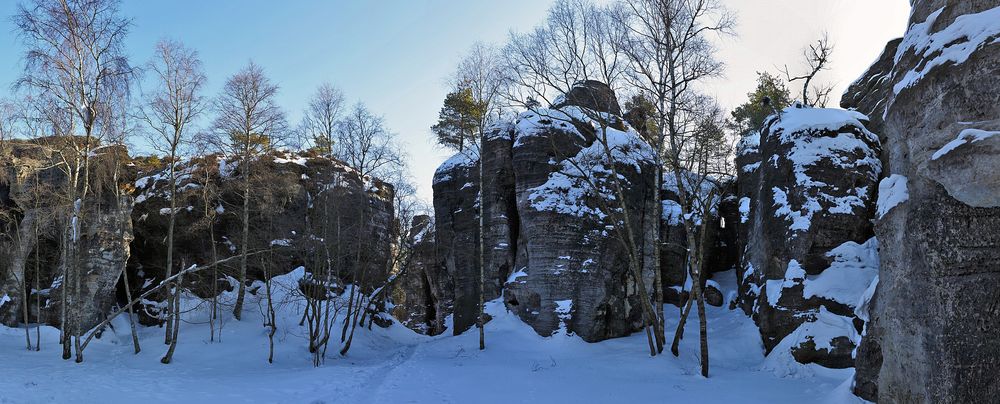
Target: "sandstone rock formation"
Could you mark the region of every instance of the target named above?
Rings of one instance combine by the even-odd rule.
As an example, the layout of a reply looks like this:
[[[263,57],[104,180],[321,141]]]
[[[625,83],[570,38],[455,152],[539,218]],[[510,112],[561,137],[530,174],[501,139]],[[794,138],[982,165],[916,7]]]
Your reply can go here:
[[[505,305],[543,336],[563,329],[591,342],[626,335],[641,326],[641,313],[634,280],[629,273],[626,251],[618,236],[625,234],[615,195],[599,137],[606,136],[624,185],[625,207],[636,242],[648,243],[653,225],[651,148],[622,119],[613,91],[599,82],[583,82],[550,108],[524,112],[513,121],[492,126],[484,136],[482,148],[484,190],[483,211],[485,272],[484,299],[489,301],[503,294]],[[457,155],[443,164],[435,174],[434,191],[437,257],[454,281],[454,333],[461,333],[475,323],[479,300],[479,219],[478,215],[479,151]],[[652,246],[644,245],[640,258],[646,289],[652,288]],[[598,112],[613,114],[603,124],[595,119]],[[579,173],[593,181],[594,186],[588,185]]]
[[[449,294],[452,298],[453,322],[453,334],[460,334],[475,324],[478,316],[479,290],[479,229],[478,204],[479,182],[478,154],[467,154],[459,153],[441,165],[435,173],[433,183],[434,200],[436,256],[444,267],[453,287]]]
[[[622,217],[613,210],[621,208],[609,178],[611,172],[604,164],[604,152],[597,137],[604,135],[598,125],[579,107],[571,106],[558,109],[524,112],[518,118],[513,147],[513,164],[520,222],[515,271],[510,277],[504,295],[507,306],[542,335],[548,335],[562,328],[574,333],[589,342],[626,335],[641,326],[641,309],[635,289],[636,282],[629,273],[626,247],[619,239],[626,230]],[[652,188],[654,172],[651,149],[631,127],[605,127],[609,145],[613,150],[617,172],[623,179],[624,205],[634,238],[642,247],[643,278],[647,289],[652,286],[652,247],[647,245],[656,220]],[[599,189],[580,179],[580,175],[590,178]],[[619,109],[615,105],[598,111],[610,113]],[[578,95],[566,99],[602,99]]]
[[[739,261],[739,235],[738,231],[739,213],[738,199],[735,195],[736,181],[729,181],[721,184],[712,183],[711,187],[718,187],[717,202],[708,220],[705,251],[704,277],[701,281],[707,297],[712,293],[710,305],[719,306],[723,304],[725,299],[718,287],[713,287],[713,291],[708,290],[709,283],[716,273],[734,270]],[[687,271],[687,244],[686,231],[681,219],[681,207],[678,200],[678,190],[674,182],[672,173],[665,173],[661,198],[664,206],[661,224],[661,253],[660,257],[662,282],[665,303],[683,307],[688,299],[690,286]]]
[[[995,78],[1000,76],[1000,2],[996,1],[948,2],[941,0],[914,0],[909,29],[891,54],[891,67],[880,61],[858,83],[879,82],[874,88],[856,84],[845,97],[844,106],[868,109],[873,104],[884,105],[884,156],[889,168],[879,188],[876,230],[880,246],[881,272],[866,314],[871,318],[858,352],[855,393],[867,399],[883,402],[990,402],[1000,393],[1000,361],[1000,340],[996,332],[1000,324],[1000,169],[1000,90]]]
[[[739,237],[744,246],[742,261],[744,309],[751,313],[759,326],[766,350],[790,350],[798,362],[813,362],[830,367],[850,367],[853,363],[851,353],[858,341],[854,309],[860,296],[877,273],[872,226],[869,218],[874,210],[876,186],[881,170],[878,138],[862,125],[866,117],[856,112],[820,108],[790,107],[767,121],[760,135],[743,138],[737,159],[742,233]],[[838,329],[826,329],[814,324],[842,324]]]
[[[71,282],[67,299],[72,306],[69,322],[86,330],[100,322],[115,302],[117,284],[130,254],[130,242],[132,238],[131,200],[113,180],[130,174],[116,169],[115,160],[125,162],[128,158],[123,146],[107,146],[94,149],[91,153],[89,168],[90,179],[87,195],[73,200],[68,199],[69,177],[60,155],[69,156],[73,152],[69,142],[80,141],[72,138],[41,138],[23,142],[6,142],[2,164],[2,180],[0,184],[0,207],[4,214],[0,220],[7,235],[0,243],[4,264],[0,272],[0,322],[12,326],[25,322],[23,317],[26,309],[29,323],[39,319],[46,324],[58,326],[61,322],[64,283],[62,268],[69,268]],[[75,277],[73,273],[79,273],[79,290]],[[83,192],[82,180],[76,192]]]
[[[365,178],[339,161],[320,156],[275,152],[254,162],[251,198],[251,226],[250,251],[272,250],[265,261],[259,256],[248,261],[248,279],[263,279],[266,268],[271,274],[283,273],[298,266],[317,268],[331,265],[337,278],[352,284],[357,278],[366,288],[373,289],[385,283],[393,269],[389,267],[389,256],[394,238],[393,186],[376,179]],[[242,194],[240,166],[234,161],[213,154],[179,162],[177,170],[179,198],[175,236],[174,272],[194,263],[204,264],[235,255],[240,251]],[[161,168],[144,174],[136,182],[134,255],[128,263],[135,289],[158,283],[165,275],[165,236],[169,217],[168,176]],[[208,298],[216,281],[207,270],[186,278],[185,284],[197,295]],[[222,276],[236,276],[238,260],[222,267]],[[223,278],[223,286],[231,287]]]
[[[422,215],[414,218],[408,240],[412,245],[412,254],[405,266],[402,278],[394,287],[392,315],[409,328],[426,335],[436,335],[445,331],[445,317],[452,312],[452,307],[454,288],[448,275],[435,254],[434,224],[430,216]]]

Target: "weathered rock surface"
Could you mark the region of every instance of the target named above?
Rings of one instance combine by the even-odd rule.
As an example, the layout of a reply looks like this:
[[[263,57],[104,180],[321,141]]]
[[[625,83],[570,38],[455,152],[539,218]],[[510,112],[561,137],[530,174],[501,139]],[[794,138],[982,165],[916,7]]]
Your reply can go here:
[[[260,258],[248,259],[248,280],[263,279],[266,269],[270,274],[283,273],[298,266],[309,268],[334,268],[333,276],[347,283],[360,279],[365,287],[373,289],[385,283],[393,269],[389,267],[389,258],[396,229],[393,208],[393,186],[376,179],[364,178],[339,161],[315,155],[297,155],[277,151],[254,162],[251,187],[249,251],[272,250],[266,262]],[[177,165],[178,193],[175,233],[174,272],[195,263],[203,264],[239,254],[242,237],[242,173],[236,161],[213,155],[182,161]],[[136,181],[135,228],[134,254],[128,263],[135,292],[149,279],[154,286],[165,276],[166,236],[170,207],[167,172],[159,169],[144,175]],[[202,297],[210,296],[216,281],[208,270],[185,278],[186,287]],[[221,267],[221,276],[236,277],[238,260],[234,260]]]
[[[428,335],[438,335],[445,331],[445,318],[451,311],[453,287],[451,280],[435,254],[434,224],[430,216],[422,215],[414,218],[409,239],[412,244],[412,254],[405,266],[405,272],[401,275],[403,278],[396,283],[393,294],[394,307],[392,313],[399,321],[409,328]]]
[[[954,403],[991,402],[1000,394],[1000,336],[1000,230],[1000,86],[995,79],[1000,73],[1000,1],[948,2],[941,0],[916,0],[913,4],[909,28],[894,53],[893,65],[880,87],[846,97],[845,107],[853,100],[868,97],[885,104],[884,157],[891,169],[880,184],[876,231],[880,243],[881,273],[869,309],[870,321],[858,352],[855,393],[867,399],[883,402],[921,402]]]
[[[467,154],[459,153],[441,165],[435,173],[433,182],[434,202],[436,257],[444,267],[453,287],[450,295],[453,300],[453,333],[457,335],[472,327],[476,322],[478,314],[479,294],[479,230],[478,205],[479,181],[478,154]]]
[[[668,172],[665,176],[661,197],[664,206],[661,227],[661,248],[660,255],[662,283],[665,303],[682,306],[686,303],[689,293],[687,267],[687,245],[686,230],[681,220],[681,208],[678,199],[678,188],[674,185],[673,174]],[[707,224],[704,271],[702,286],[706,287],[708,282],[717,273],[735,269],[739,261],[739,235],[738,231],[739,213],[738,199],[735,195],[737,183],[734,181],[719,184],[715,182],[702,184],[706,191],[710,188],[719,195],[714,198],[715,203]],[[721,303],[723,299],[720,290],[718,296],[711,297]]]
[[[641,326],[641,311],[633,277],[629,274],[627,254],[616,228],[623,228],[624,215],[614,210],[617,204],[601,144],[596,141],[601,132],[600,125],[588,116],[592,110],[614,114],[607,130],[609,140],[623,184],[625,204],[633,239],[644,247],[638,257],[648,293],[652,286],[652,247],[646,245],[654,228],[651,148],[617,116],[621,111],[610,88],[597,82],[583,82],[551,108],[522,113],[515,121],[491,127],[483,139],[484,197],[484,300],[491,300],[503,294],[506,306],[543,336],[563,329],[591,342],[629,334]],[[479,289],[478,153],[456,155],[437,170],[434,186],[437,255],[454,281],[454,333],[463,332],[475,323],[479,300]],[[595,189],[571,175],[575,170],[588,174],[600,189]]]
[[[28,322],[35,322],[36,318],[49,325],[60,326],[63,288],[67,287],[61,267],[71,270],[67,301],[72,305],[70,322],[78,322],[81,330],[87,330],[101,321],[115,302],[117,285],[130,253],[130,242],[132,238],[131,199],[118,191],[120,186],[110,179],[116,178],[114,160],[127,161],[128,157],[123,147],[111,146],[97,148],[91,153],[89,190],[86,197],[68,200],[69,178],[60,166],[58,153],[72,155],[68,138],[42,138],[27,142],[8,142],[0,161],[3,172],[0,187],[0,209],[7,213],[1,221],[8,236],[0,243],[3,259],[0,280],[0,323],[13,326],[24,322],[24,309],[28,312]],[[78,195],[83,189],[82,181],[77,189]],[[129,176],[126,171],[116,175]]]
[[[752,313],[760,329],[765,348],[770,352],[777,348],[791,350],[797,360],[817,363],[830,367],[849,367],[853,362],[851,354],[857,339],[854,310],[858,298],[877,274],[874,241],[867,241],[873,236],[873,226],[869,218],[874,210],[876,186],[881,170],[878,139],[861,122],[866,118],[859,113],[833,109],[790,107],[769,119],[759,137],[744,139],[740,146],[738,187],[741,230],[739,239],[746,243],[742,258],[743,308]],[[835,330],[823,328],[821,324],[842,324]]]
[[[604,152],[596,138],[601,132],[580,108],[569,106],[562,109],[526,112],[519,116],[513,150],[513,159],[520,226],[515,273],[511,275],[504,294],[506,305],[541,335],[549,335],[562,328],[589,342],[630,334],[641,325],[641,310],[625,247],[618,237],[627,237],[623,215],[613,211],[618,205],[608,167],[604,167]],[[652,285],[652,250],[646,244],[651,237],[656,217],[652,201],[653,169],[650,148],[635,131],[623,126],[607,127],[608,141],[614,150],[617,172],[622,178],[625,209],[632,232],[631,236],[643,249],[639,259],[647,292]],[[581,173],[590,177],[599,189],[595,190],[573,173]],[[615,111],[615,106],[598,111],[606,112]]]

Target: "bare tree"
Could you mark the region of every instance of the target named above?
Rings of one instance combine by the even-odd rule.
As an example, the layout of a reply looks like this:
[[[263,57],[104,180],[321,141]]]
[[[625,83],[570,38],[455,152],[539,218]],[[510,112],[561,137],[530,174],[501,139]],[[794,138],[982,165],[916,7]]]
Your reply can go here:
[[[384,118],[373,113],[363,104],[357,103],[337,126],[337,141],[335,145],[336,156],[357,172],[363,177],[381,177],[402,164],[402,158],[399,152],[400,148],[396,140],[396,135],[385,126]]]
[[[215,136],[214,142],[223,153],[236,159],[242,180],[242,212],[241,257],[239,265],[239,290],[233,313],[238,321],[241,317],[246,293],[247,271],[246,255],[249,250],[249,220],[251,189],[251,179],[255,160],[270,150],[287,131],[287,122],[284,113],[277,103],[276,97],[279,88],[265,76],[262,68],[251,61],[245,68],[228,79],[214,105],[216,116],[212,127]]]
[[[625,33],[621,48],[629,63],[625,80],[653,102],[657,170],[655,192],[655,200],[660,200],[661,181],[669,177],[677,188],[687,236],[689,275],[693,278],[692,299],[698,301],[700,323],[702,332],[701,344],[702,374],[708,376],[708,360],[706,328],[700,282],[702,245],[697,242],[698,223],[694,214],[705,183],[711,179],[708,172],[699,172],[699,160],[691,154],[701,148],[703,139],[696,130],[705,99],[696,93],[698,84],[709,78],[720,76],[724,66],[714,58],[714,48],[708,37],[711,33],[730,34],[735,20],[718,0],[625,0],[617,5],[613,12],[614,19]],[[662,282],[657,280],[658,332],[663,339],[662,296]],[[660,278],[659,256],[661,229],[655,230],[656,274]],[[673,353],[677,356],[676,343],[682,331],[682,325],[675,334]]]
[[[787,81],[790,83],[801,80],[803,84],[801,96],[803,105],[825,107],[829,99],[829,95],[832,90],[832,85],[817,85],[810,88],[810,85],[814,80],[818,74],[825,70],[829,69],[830,58],[833,51],[833,46],[829,41],[828,34],[824,32],[820,39],[813,44],[808,45],[803,54],[807,69],[806,73],[793,77],[787,65],[784,68],[783,72],[786,76]],[[814,99],[810,103],[810,91],[814,94]]]
[[[383,118],[372,113],[362,104],[358,102],[338,125],[337,157],[359,174],[364,182],[370,181],[373,177],[384,178],[403,168],[405,158],[395,134],[386,127]],[[352,285],[350,292],[344,326],[341,333],[341,341],[345,344],[340,351],[340,355],[346,355],[352,343],[354,332],[364,308],[372,297],[364,293],[368,285],[363,284],[368,277],[371,257],[363,244],[371,240],[368,230],[372,218],[369,211],[368,191],[364,190],[360,197],[361,206],[357,207],[359,219],[353,261]]]
[[[344,96],[341,90],[328,83],[325,83],[318,87],[304,112],[299,131],[299,147],[303,149],[306,144],[312,143],[322,154],[332,157],[336,141],[338,124],[344,112],[345,106]]]
[[[16,133],[19,122],[22,121],[22,112],[18,105],[7,99],[0,99],[0,156],[7,156],[7,143],[14,138]]]
[[[119,238],[124,241],[132,239],[124,223],[131,222],[132,207],[134,203],[132,196],[121,186],[124,166],[128,163],[128,141],[137,130],[130,116],[126,112],[130,107],[132,100],[130,96],[118,100],[119,112],[113,115],[106,126],[105,135],[105,140],[108,145],[109,154],[110,174],[110,182],[114,197],[114,204],[111,208],[117,215]],[[130,307],[128,316],[134,351],[137,355],[141,350],[136,325],[134,310]],[[127,269],[121,273],[127,300],[132,298],[131,287]]]
[[[65,158],[68,177],[67,196],[73,207],[69,211],[71,216],[63,236],[65,276],[62,283],[64,292],[71,287],[76,295],[81,291],[81,274],[75,263],[79,239],[79,230],[86,221],[88,197],[91,192],[89,181],[91,150],[100,144],[102,130],[116,111],[118,101],[129,92],[133,73],[124,51],[124,41],[131,21],[119,15],[119,0],[66,0],[54,1],[32,0],[19,5],[14,21],[26,47],[24,72],[16,86],[32,89],[56,101],[57,109],[67,111],[80,126],[82,139],[68,142],[73,153]],[[68,295],[75,298],[71,301],[63,300],[62,304],[70,311],[68,322],[63,320],[62,329],[64,334],[69,330],[74,336],[78,362],[82,361],[80,312],[76,305],[79,296]],[[63,338],[63,356],[66,360],[71,356],[69,338]]]
[[[470,145],[471,153],[477,157],[482,155],[481,148],[486,128],[501,117],[504,111],[501,101],[501,93],[506,82],[502,74],[501,57],[497,48],[478,41],[471,48],[459,64],[451,79],[452,90],[456,92],[468,90],[471,94],[477,120],[475,129],[477,142]],[[479,170],[479,201],[478,205],[479,229],[478,249],[480,266],[479,277],[479,295],[477,325],[479,332],[479,350],[485,349],[485,288],[486,276],[484,199],[484,167],[480,159]]]
[[[165,277],[170,277],[173,272],[174,234],[177,210],[177,168],[180,150],[190,139],[192,133],[189,127],[205,108],[201,92],[206,80],[197,52],[176,41],[162,40],[156,44],[154,57],[148,64],[148,68],[156,78],[156,89],[147,95],[139,114],[151,130],[150,143],[153,148],[165,155],[167,159],[168,189],[168,197],[170,204],[166,241]],[[165,335],[165,343],[172,344],[173,322],[168,319]],[[172,307],[166,313],[172,313]],[[171,295],[167,301],[173,300]]]

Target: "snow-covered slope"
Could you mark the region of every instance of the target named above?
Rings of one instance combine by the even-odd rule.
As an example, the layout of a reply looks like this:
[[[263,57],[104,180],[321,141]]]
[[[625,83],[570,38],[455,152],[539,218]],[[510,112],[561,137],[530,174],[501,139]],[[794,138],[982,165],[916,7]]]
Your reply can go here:
[[[133,356],[127,322],[123,318],[115,323],[116,329],[91,345],[82,364],[59,360],[56,329],[43,327],[42,352],[25,351],[23,330],[0,327],[0,403],[70,403],[93,402],[118,403],[208,402],[273,403],[512,403],[651,402],[676,401],[734,403],[857,402],[847,392],[851,370],[832,370],[817,366],[769,360],[766,371],[757,327],[739,311],[708,307],[711,378],[702,378],[698,373],[697,322],[689,321],[678,359],[668,354],[649,358],[642,333],[592,344],[562,333],[543,338],[505,309],[499,299],[487,305],[493,319],[486,328],[487,350],[478,351],[478,333],[468,332],[459,336],[423,337],[396,323],[386,329],[358,329],[351,351],[341,358],[332,344],[325,364],[317,369],[311,365],[303,330],[298,324],[302,302],[288,292],[304,273],[301,269],[275,279],[275,299],[280,305],[274,364],[267,364],[267,339],[258,308],[266,302],[251,294],[243,322],[225,317],[221,341],[208,341],[207,307],[194,298],[184,300],[189,311],[181,328],[180,342],[172,365],[160,365],[159,358],[164,351],[161,328],[140,328],[143,352]],[[668,306],[668,331],[676,328],[676,309]],[[727,293],[735,282],[723,282]]]

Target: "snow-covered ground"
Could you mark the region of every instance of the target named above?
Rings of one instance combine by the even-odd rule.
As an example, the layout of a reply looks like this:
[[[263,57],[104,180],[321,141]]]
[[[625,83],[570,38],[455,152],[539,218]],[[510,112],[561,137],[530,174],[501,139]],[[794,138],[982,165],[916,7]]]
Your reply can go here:
[[[0,403],[159,403],[163,402],[212,403],[641,403],[676,401],[708,403],[835,403],[860,402],[847,392],[852,370],[834,370],[794,363],[790,358],[764,358],[756,327],[742,312],[709,306],[708,321],[711,373],[707,379],[699,375],[697,321],[689,321],[678,359],[668,353],[650,358],[643,333],[593,344],[561,334],[546,338],[539,336],[496,301],[489,303],[488,310],[494,318],[486,327],[487,350],[478,351],[478,335],[474,330],[459,336],[422,337],[396,323],[387,329],[359,329],[348,356],[340,357],[335,346],[331,346],[324,366],[313,368],[302,328],[298,327],[301,305],[293,300],[281,307],[274,364],[267,364],[267,340],[256,298],[251,296],[243,321],[225,320],[221,342],[209,342],[206,308],[193,299],[184,300],[189,309],[172,365],[158,363],[165,350],[162,327],[140,328],[143,352],[133,356],[127,320],[120,318],[115,331],[90,344],[82,364],[60,360],[56,329],[42,328],[42,352],[25,351],[23,330],[0,327]],[[280,285],[291,286],[303,273],[301,269],[276,279]],[[676,327],[677,308],[667,305],[668,331]],[[721,282],[727,290],[732,282]]]

